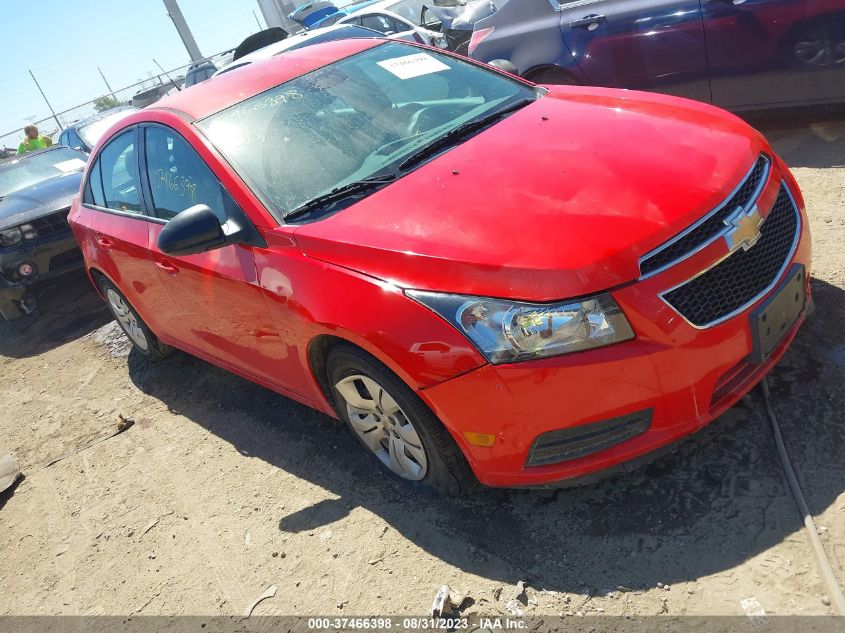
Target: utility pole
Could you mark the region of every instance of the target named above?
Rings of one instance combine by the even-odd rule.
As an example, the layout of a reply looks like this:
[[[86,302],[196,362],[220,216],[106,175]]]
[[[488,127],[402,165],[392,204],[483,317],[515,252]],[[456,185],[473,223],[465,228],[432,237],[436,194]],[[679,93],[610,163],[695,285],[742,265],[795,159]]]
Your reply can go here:
[[[100,67],[98,67],[98,70],[104,82],[105,83],[110,94],[113,99],[116,99],[115,94],[104,74]]]
[[[50,111],[60,130],[63,127],[57,116],[50,103],[31,70],[28,69],[29,73],[31,76],[39,91],[47,104]]]
[[[293,11],[293,2],[286,0],[256,0],[264,18],[267,27],[280,27],[285,29],[289,32],[294,32],[301,29],[286,16]]]
[[[204,59],[178,5],[177,0],[163,0],[169,16],[172,20],[185,46],[190,57],[193,62],[198,62]]]

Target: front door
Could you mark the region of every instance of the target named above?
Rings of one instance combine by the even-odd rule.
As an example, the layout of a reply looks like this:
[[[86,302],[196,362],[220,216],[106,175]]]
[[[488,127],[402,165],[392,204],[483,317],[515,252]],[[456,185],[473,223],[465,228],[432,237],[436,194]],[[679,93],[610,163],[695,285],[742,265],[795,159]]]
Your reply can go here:
[[[202,356],[219,360],[242,371],[277,384],[284,381],[280,374],[280,363],[288,354],[272,321],[261,289],[258,283],[252,246],[236,244],[189,256],[173,256],[161,252],[156,245],[163,224],[150,224],[149,248],[161,285],[169,289],[171,304],[167,309],[172,318],[168,331],[182,344]],[[148,125],[143,128],[144,146],[143,172],[153,212],[160,219],[167,220],[195,204],[204,204],[211,208],[223,223],[236,211],[235,202],[202,159],[183,137],[171,128],[160,125]]]
[[[586,0],[564,1],[550,0],[560,13],[560,26],[565,43],[590,84],[662,92],[710,102],[710,94],[707,73],[706,49],[699,0],[654,0],[650,1],[612,0]]]
[[[761,108],[845,100],[845,6],[841,0],[701,0],[710,67],[713,102],[722,107],[738,109]]]

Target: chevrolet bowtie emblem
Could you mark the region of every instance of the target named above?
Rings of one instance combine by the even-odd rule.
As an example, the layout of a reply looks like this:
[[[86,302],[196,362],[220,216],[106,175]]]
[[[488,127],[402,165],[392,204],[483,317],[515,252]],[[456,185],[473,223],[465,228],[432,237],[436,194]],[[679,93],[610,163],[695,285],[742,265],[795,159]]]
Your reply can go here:
[[[741,208],[723,221],[729,228],[728,232],[724,235],[729,250],[733,251],[741,246],[746,251],[755,244],[759,239],[761,235],[760,227],[763,221],[759,207],[756,205],[747,213]]]

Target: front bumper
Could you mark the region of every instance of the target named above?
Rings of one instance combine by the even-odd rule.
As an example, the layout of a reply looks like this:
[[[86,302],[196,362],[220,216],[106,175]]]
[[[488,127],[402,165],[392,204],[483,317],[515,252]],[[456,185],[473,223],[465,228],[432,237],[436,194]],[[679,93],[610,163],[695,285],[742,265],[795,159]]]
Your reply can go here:
[[[0,249],[0,316],[7,320],[11,320],[21,317],[24,313],[21,309],[21,302],[29,292],[32,285],[81,268],[84,262],[81,251],[71,233],[39,240],[33,244],[24,244]],[[19,279],[14,272],[23,261],[34,264],[36,272],[30,279]]]
[[[529,362],[484,367],[419,392],[456,438],[480,482],[494,487],[558,486],[630,468],[626,466],[702,428],[727,410],[756,385],[782,357],[813,305],[809,287],[811,247],[803,205],[798,197],[801,226],[797,246],[777,284],[747,308],[726,321],[707,328],[695,328],[658,297],[660,292],[689,278],[719,258],[713,245],[663,273],[612,292],[637,334],[637,339],[603,348]],[[526,466],[532,444],[544,433],[627,416],[651,409],[651,424],[645,432],[593,453],[560,462],[534,466]],[[748,362],[753,349],[749,315],[775,293],[794,262],[805,266],[806,306],[799,319],[763,363]],[[462,434],[467,431],[497,436],[492,448],[469,445]],[[777,191],[778,180],[760,197],[770,206]],[[793,192],[798,191],[792,180],[784,175]]]

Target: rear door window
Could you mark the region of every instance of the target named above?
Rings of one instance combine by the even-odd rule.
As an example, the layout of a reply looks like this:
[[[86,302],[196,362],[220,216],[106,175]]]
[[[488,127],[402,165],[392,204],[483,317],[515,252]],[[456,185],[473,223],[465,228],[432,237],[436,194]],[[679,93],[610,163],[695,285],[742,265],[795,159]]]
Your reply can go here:
[[[118,136],[103,149],[88,170],[88,179],[84,191],[83,202],[98,207],[133,213],[141,213],[137,158],[135,151],[135,130],[130,130]]]
[[[141,213],[140,191],[137,154],[135,144],[136,133],[134,129],[121,134],[104,147],[98,156],[99,176],[101,182],[104,200],[100,206],[119,211],[133,213]]]

